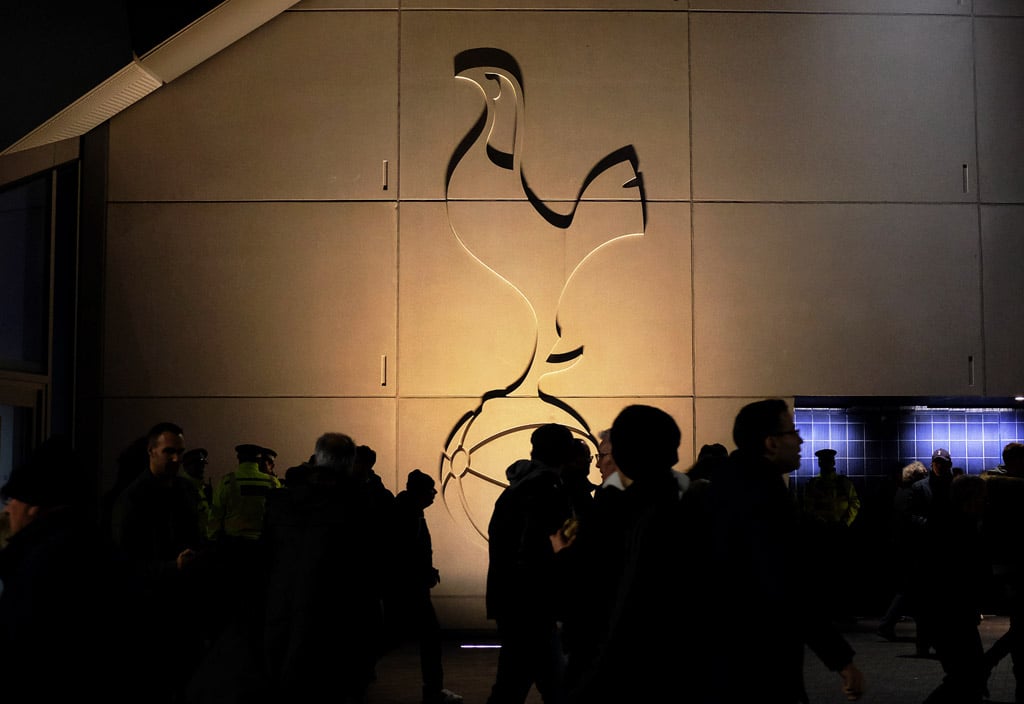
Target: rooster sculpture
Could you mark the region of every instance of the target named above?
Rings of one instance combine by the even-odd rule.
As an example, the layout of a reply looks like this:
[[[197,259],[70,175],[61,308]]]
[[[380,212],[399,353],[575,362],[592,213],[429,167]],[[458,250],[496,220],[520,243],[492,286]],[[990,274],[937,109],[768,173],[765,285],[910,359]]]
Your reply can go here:
[[[484,102],[481,114],[454,151],[446,171],[446,207],[450,229],[467,253],[516,292],[532,313],[535,325],[532,348],[521,375],[502,387],[484,392],[477,407],[463,415],[450,431],[441,460],[442,495],[450,510],[452,488],[476,532],[486,539],[486,523],[471,506],[462,482],[472,478],[501,487],[507,482],[473,466],[473,454],[498,437],[529,431],[543,423],[530,421],[507,429],[479,423],[486,406],[519,390],[561,410],[567,426],[596,445],[585,419],[565,401],[543,391],[543,377],[571,368],[583,354],[584,345],[564,340],[558,317],[560,303],[575,273],[598,251],[621,238],[643,236],[646,223],[646,205],[638,159],[632,145],[617,149],[598,161],[582,181],[574,199],[558,210],[546,203],[531,188],[523,165],[526,152],[526,108],[523,77],[514,57],[497,48],[475,48],[455,56],[455,77],[475,87]],[[614,200],[628,202],[633,209],[632,229],[625,232],[594,228],[594,218],[577,217],[582,209],[601,206],[588,198],[589,192],[618,194]],[[565,264],[568,275],[558,281],[541,281],[521,274],[535,263],[536,252],[550,250],[552,241],[566,251],[579,253]],[[481,198],[519,201],[523,205],[521,222],[492,217],[480,205]],[[501,258],[485,256],[487,243],[505,243]]]

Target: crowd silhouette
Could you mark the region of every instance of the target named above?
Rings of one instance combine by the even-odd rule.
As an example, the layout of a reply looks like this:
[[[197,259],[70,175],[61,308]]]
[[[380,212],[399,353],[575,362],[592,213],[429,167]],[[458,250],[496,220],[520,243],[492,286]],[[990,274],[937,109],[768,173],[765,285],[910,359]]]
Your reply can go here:
[[[409,642],[419,651],[422,704],[459,704],[464,698],[445,687],[442,630],[430,593],[441,580],[425,512],[438,495],[434,478],[417,468],[407,472],[404,489],[393,494],[375,471],[376,452],[341,431],[317,437],[310,458],[276,477],[276,451],[255,443],[236,446],[237,465],[214,485],[204,474],[210,455],[203,447],[186,451],[186,431],[163,421],[123,449],[114,486],[101,495],[90,480],[97,476],[63,437],[50,438],[13,472],[2,489],[5,523],[0,552],[0,663],[19,677],[6,679],[3,694],[56,702],[101,692],[106,702],[366,703],[384,655]],[[785,401],[769,398],[746,405],[734,419],[732,454],[720,443],[705,445],[693,466],[679,470],[681,431],[671,415],[651,405],[628,405],[592,440],[554,422],[535,427],[528,457],[511,461],[488,527],[486,609],[502,645],[487,704],[523,704],[534,687],[546,704],[664,701],[731,704],[757,699],[786,704],[808,701],[803,675],[805,649],[836,674],[836,687],[852,702],[871,689],[825,595],[836,578],[837,563],[806,558],[852,522],[860,500],[835,474],[834,451],[817,453],[828,476],[805,498],[795,496],[785,477],[799,467],[803,440]],[[918,654],[936,653],[944,673],[925,702],[981,703],[992,668],[1009,654],[1016,678],[1024,676],[1019,538],[1024,502],[1024,444],[1009,443],[1000,469],[953,478],[950,453],[936,448],[930,469],[916,462],[906,467],[892,506],[893,598],[878,635],[896,641],[895,624],[912,617]],[[991,597],[1010,618],[1010,630],[986,653],[977,626]],[[667,639],[673,647],[653,647],[651,640]],[[595,461],[601,484],[589,481]]]

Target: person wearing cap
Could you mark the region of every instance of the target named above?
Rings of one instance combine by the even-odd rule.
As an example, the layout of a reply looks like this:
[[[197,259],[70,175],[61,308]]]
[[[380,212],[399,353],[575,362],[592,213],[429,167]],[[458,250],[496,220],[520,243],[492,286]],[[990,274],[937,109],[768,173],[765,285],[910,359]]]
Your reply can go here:
[[[1,694],[5,702],[64,702],[101,695],[104,701],[127,701],[121,678],[111,678],[110,664],[121,659],[120,647],[134,648],[124,636],[122,614],[128,594],[120,592],[123,582],[89,512],[92,499],[91,473],[64,437],[52,437],[40,445],[23,464],[17,465],[0,493],[11,528],[9,540],[0,555],[0,661],[4,674]],[[107,647],[96,647],[97,634],[102,634]]]
[[[464,698],[444,687],[441,629],[430,595],[430,590],[440,582],[440,573],[433,563],[432,542],[424,510],[433,504],[437,493],[434,479],[418,469],[412,469],[407,477],[405,490],[399,492],[394,499],[395,531],[395,558],[391,591],[385,604],[387,619],[398,640],[411,635],[418,642],[423,688],[423,704],[458,704]]]
[[[914,483],[911,488],[911,511],[913,523],[919,527],[925,526],[932,515],[945,510],[948,506],[950,486],[953,478],[952,473],[952,460],[949,452],[944,448],[938,448],[932,454],[929,475]]]
[[[854,663],[854,651],[832,621],[829,611],[815,597],[818,591],[812,566],[800,557],[804,536],[799,506],[792,500],[784,477],[800,467],[802,440],[788,405],[783,399],[766,399],[745,405],[734,419],[733,438],[737,449],[710,484],[713,557],[713,586],[711,598],[717,602],[717,619],[712,636],[714,692],[723,703],[769,701],[775,704],[795,704],[808,701],[804,680],[805,647],[839,676],[842,691],[848,700],[860,699],[864,688],[863,675]]]
[[[814,529],[808,531],[812,541],[807,550],[807,560],[820,563],[831,591],[830,602],[833,606],[835,616],[839,621],[850,622],[854,618],[849,612],[852,594],[850,587],[857,574],[857,561],[853,556],[854,548],[849,529],[860,509],[861,503],[853,482],[836,471],[836,449],[826,448],[815,452],[819,467],[819,474],[809,480],[804,490],[802,505],[804,512]]]
[[[831,526],[849,527],[857,516],[861,503],[855,487],[848,477],[838,474],[836,470],[836,449],[822,449],[815,452],[819,467],[819,474],[808,481],[803,498],[804,510],[814,519]]]

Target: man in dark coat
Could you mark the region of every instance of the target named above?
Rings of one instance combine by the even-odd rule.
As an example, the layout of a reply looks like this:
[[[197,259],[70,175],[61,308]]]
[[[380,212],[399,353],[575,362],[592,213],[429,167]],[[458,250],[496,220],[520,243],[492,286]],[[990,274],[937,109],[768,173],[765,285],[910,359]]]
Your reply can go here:
[[[991,671],[1006,654],[1011,656],[1016,699],[1024,702],[1024,548],[1021,538],[1024,533],[1024,443],[1010,442],[1003,449],[1003,472],[987,472],[982,475],[986,480],[988,501],[982,526],[984,543],[992,562],[993,592],[1000,601],[1000,606],[1009,616],[1010,628],[986,652],[986,665]]]
[[[208,561],[200,558],[204,537],[200,535],[197,495],[191,484],[178,474],[185,449],[183,428],[173,423],[161,422],[152,427],[147,435],[148,466],[117,498],[114,505],[112,524],[113,543],[131,571],[138,594],[136,620],[140,649],[148,653],[140,679],[144,684],[139,696],[154,701],[178,701],[183,697],[188,681],[201,662],[208,634],[204,617],[203,598],[213,584]]]
[[[781,399],[770,399],[746,405],[735,418],[733,437],[737,448],[726,467],[719,471],[710,487],[715,573],[720,580],[718,594],[740,596],[724,600],[714,611],[723,619],[714,630],[722,640],[717,644],[713,701],[730,704],[760,700],[786,704],[808,702],[803,677],[804,647],[808,646],[828,668],[839,673],[843,690],[849,700],[860,698],[864,678],[853,663],[854,652],[829,619],[827,610],[812,597],[822,591],[808,572],[801,555],[800,514],[788,492],[783,476],[799,468],[801,439],[787,404]]]
[[[386,609],[391,611],[388,619],[396,629],[399,639],[409,636],[418,641],[423,685],[423,704],[458,704],[464,698],[443,687],[442,644],[440,625],[431,600],[430,592],[440,581],[440,573],[433,563],[432,541],[424,512],[434,502],[437,492],[434,479],[417,468],[407,475],[406,489],[398,493],[394,500],[395,561]]]
[[[536,686],[546,704],[561,704],[564,700],[564,664],[557,626],[559,597],[555,555],[551,539],[572,514],[570,498],[562,478],[562,471],[572,452],[572,434],[566,426],[547,424],[536,429],[531,436],[531,458],[529,463],[518,462],[512,466],[521,470],[507,473],[513,481],[497,499],[489,526],[489,562],[486,585],[486,617],[495,620],[502,646],[499,656],[498,669],[488,704],[523,704],[531,687]]]
[[[933,538],[927,528],[929,523],[937,518],[942,518],[949,510],[950,487],[953,479],[951,456],[945,448],[938,448],[933,453],[929,472],[927,476],[915,482],[911,487],[910,506],[913,544],[920,545]],[[928,633],[927,620],[923,624],[919,618],[916,622],[915,641],[915,648],[917,655],[923,657],[928,655],[932,647],[932,635]],[[910,579],[919,580],[917,573],[924,568],[928,558],[924,551],[919,549],[911,551]],[[916,612],[918,608],[911,598],[911,610]]]
[[[106,540],[102,539],[88,510],[92,472],[82,464],[65,439],[57,437],[44,442],[25,464],[17,466],[0,493],[11,521],[11,538],[0,554],[0,658],[4,674],[2,691],[5,702],[59,702],[98,698],[108,702],[128,702],[126,680],[117,668],[126,665],[124,657],[136,645],[125,637],[121,615],[124,604],[120,578]]]
[[[263,635],[263,651],[273,702],[352,704],[364,701],[383,639],[380,605],[383,594],[387,543],[386,515],[382,516],[364,481],[353,470],[357,446],[347,434],[327,432],[316,441],[315,464],[308,467],[306,479],[297,485],[272,491],[267,498],[263,540],[268,562],[265,629]]]
[[[690,505],[671,468],[677,463],[681,433],[674,419],[661,409],[645,405],[629,405],[618,414],[610,430],[610,447],[615,464],[624,476],[625,490],[604,488],[615,500],[597,498],[595,511],[581,524],[577,541],[558,553],[571,559],[575,550],[583,551],[577,571],[598,580],[578,587],[595,593],[577,595],[587,606],[582,625],[590,644],[577,639],[569,653],[570,663],[576,658],[570,701],[581,704],[609,704],[631,701],[703,701],[706,682],[707,624],[702,617],[708,612],[692,598],[691,588],[702,580],[706,563],[701,554],[704,546],[699,524],[703,514]],[[654,634],[673,646],[646,648],[641,645]],[[584,663],[577,662],[582,652]]]

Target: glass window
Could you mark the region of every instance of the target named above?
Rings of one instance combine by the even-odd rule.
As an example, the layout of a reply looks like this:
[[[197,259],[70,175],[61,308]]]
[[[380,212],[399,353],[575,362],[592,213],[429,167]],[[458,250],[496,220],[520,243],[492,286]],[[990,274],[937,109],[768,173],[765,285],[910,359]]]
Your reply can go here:
[[[50,206],[50,175],[46,174],[0,191],[0,369],[43,374],[47,372],[49,341]]]

